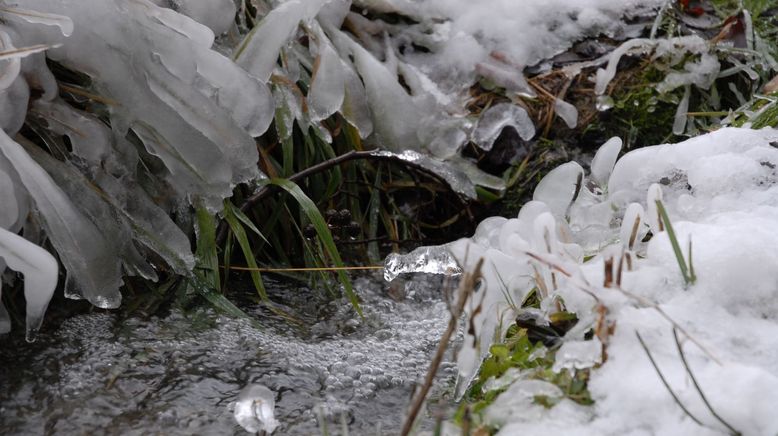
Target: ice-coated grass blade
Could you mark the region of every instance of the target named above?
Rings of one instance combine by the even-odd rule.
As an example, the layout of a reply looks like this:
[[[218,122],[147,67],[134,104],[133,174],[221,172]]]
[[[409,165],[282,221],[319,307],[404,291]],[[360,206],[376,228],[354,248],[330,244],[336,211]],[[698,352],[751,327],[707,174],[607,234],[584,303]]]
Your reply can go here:
[[[197,232],[197,244],[196,255],[198,266],[203,272],[203,277],[210,285],[215,290],[220,289],[219,266],[218,256],[216,242],[216,222],[214,217],[205,207],[200,206],[196,208]]]
[[[250,272],[251,278],[256,290],[263,301],[268,302],[269,300],[260,272],[257,270],[258,266],[245,230],[241,224],[241,222],[235,213],[236,208],[227,200],[225,200],[224,217],[236,239],[241,249],[247,263],[252,270]]]
[[[660,200],[656,200],[657,209],[669,238],[677,261],[686,285],[694,284],[696,280],[693,267],[689,268],[682,252],[680,246],[673,228],[665,208],[663,204]],[[690,245],[690,262],[691,260],[691,243]]]
[[[268,182],[279,187],[293,196],[313,225],[324,247],[334,262],[335,266],[340,267],[344,265],[333,239],[326,222],[313,201],[302,191],[298,185],[291,181],[283,179],[272,179]],[[344,287],[347,296],[353,306],[360,316],[363,316],[356,294],[348,277],[344,271],[340,270],[337,273],[340,281]]]

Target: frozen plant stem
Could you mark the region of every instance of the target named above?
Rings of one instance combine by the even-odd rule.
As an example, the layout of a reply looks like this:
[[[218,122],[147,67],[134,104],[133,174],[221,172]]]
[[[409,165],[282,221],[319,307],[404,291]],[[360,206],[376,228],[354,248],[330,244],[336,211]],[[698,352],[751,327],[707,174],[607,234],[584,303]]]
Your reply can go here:
[[[684,367],[700,397],[708,409],[715,418],[729,430],[731,435],[740,436],[742,433],[738,431],[728,423],[714,410],[704,394],[693,373],[686,359],[686,357],[679,339],[677,328],[673,328],[674,340]]]
[[[674,400],[687,416],[689,416],[694,422],[703,427],[707,427],[703,423],[690,412],[681,401],[672,389],[661,371],[640,334],[636,330],[635,333],[650,362],[658,375],[663,384]]]
[[[675,233],[665,208],[661,200],[656,200],[656,205],[674,252],[677,261],[686,285],[686,286],[694,284],[696,281],[696,277],[693,266],[691,266],[692,257],[691,250],[691,239],[689,243],[689,267],[687,264],[682,252]]]

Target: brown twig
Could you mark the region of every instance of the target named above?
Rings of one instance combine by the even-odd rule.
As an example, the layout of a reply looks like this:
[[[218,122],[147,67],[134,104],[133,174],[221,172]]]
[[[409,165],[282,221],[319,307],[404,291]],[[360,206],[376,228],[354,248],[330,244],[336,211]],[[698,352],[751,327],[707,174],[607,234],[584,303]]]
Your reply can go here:
[[[726,421],[714,410],[701,388],[688,363],[678,336],[678,330],[674,327],[673,330],[674,340],[684,367],[700,397],[705,405],[714,417],[731,432],[732,435],[741,435],[742,433],[738,431]]]
[[[686,408],[686,407],[671,387],[658,366],[651,353],[640,334],[636,330],[635,333],[640,344],[663,384],[670,394],[676,403],[686,415],[690,417],[694,422],[703,427],[709,428]]]
[[[442,336],[428,370],[424,380],[424,383],[414,397],[407,417],[404,423],[400,435],[407,436],[410,432],[423,405],[448,346],[452,335],[456,332],[458,324],[470,294],[477,284],[481,276],[481,268],[484,261],[482,257],[477,263],[472,273],[467,273],[463,278],[459,286],[455,305],[451,309],[451,316],[446,330]]]

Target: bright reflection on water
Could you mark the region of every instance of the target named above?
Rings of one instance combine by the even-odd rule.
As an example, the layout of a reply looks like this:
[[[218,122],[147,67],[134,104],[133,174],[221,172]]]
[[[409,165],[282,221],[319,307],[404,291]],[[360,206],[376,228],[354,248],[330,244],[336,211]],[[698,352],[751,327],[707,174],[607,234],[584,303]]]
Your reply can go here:
[[[55,330],[44,329],[37,342],[29,345],[15,338],[0,340],[0,427],[2,434],[86,434],[90,433],[153,434],[245,434],[232,417],[232,403],[242,388],[250,383],[264,384],[276,394],[276,417],[282,424],[274,434],[319,434],[322,416],[330,433],[339,435],[342,421],[348,422],[350,434],[395,434],[402,422],[414,383],[422,378],[449,316],[442,298],[439,278],[418,278],[390,294],[385,283],[360,279],[355,284],[364,300],[365,322],[354,316],[346,301],[327,302],[306,288],[276,286],[275,297],[291,301],[298,313],[304,313],[312,327],[302,332],[257,310],[251,313],[262,321],[262,330],[205,309],[186,316],[178,309],[163,317],[121,319],[115,314],[97,313],[72,317]],[[433,397],[448,396],[456,372],[450,360],[443,364]],[[428,417],[423,427],[430,428],[434,419]]]

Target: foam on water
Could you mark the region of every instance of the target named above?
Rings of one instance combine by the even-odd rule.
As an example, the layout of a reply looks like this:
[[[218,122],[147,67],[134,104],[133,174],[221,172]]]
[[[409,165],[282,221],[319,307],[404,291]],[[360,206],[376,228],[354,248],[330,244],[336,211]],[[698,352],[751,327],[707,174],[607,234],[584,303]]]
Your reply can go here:
[[[363,299],[364,321],[355,316],[346,301],[335,301],[320,307],[319,321],[306,333],[297,332],[257,311],[255,315],[264,326],[258,330],[242,320],[236,320],[207,311],[187,316],[176,310],[164,317],[118,319],[117,315],[100,313],[71,317],[54,332],[43,332],[36,344],[4,344],[0,348],[0,386],[0,427],[13,434],[40,434],[53,430],[63,433],[98,432],[188,434],[234,433],[243,431],[233,417],[234,405],[242,389],[251,384],[264,384],[275,394],[275,416],[281,423],[275,434],[319,434],[319,418],[327,419],[329,429],[337,428],[344,417],[353,434],[393,432],[401,422],[413,387],[423,376],[449,317],[445,302],[440,299],[440,281],[427,276],[408,282],[401,291],[407,298],[389,298],[379,283],[361,279],[354,283]],[[452,385],[455,367],[447,360],[439,373],[438,386]],[[308,289],[293,289],[299,295],[307,295]]]

